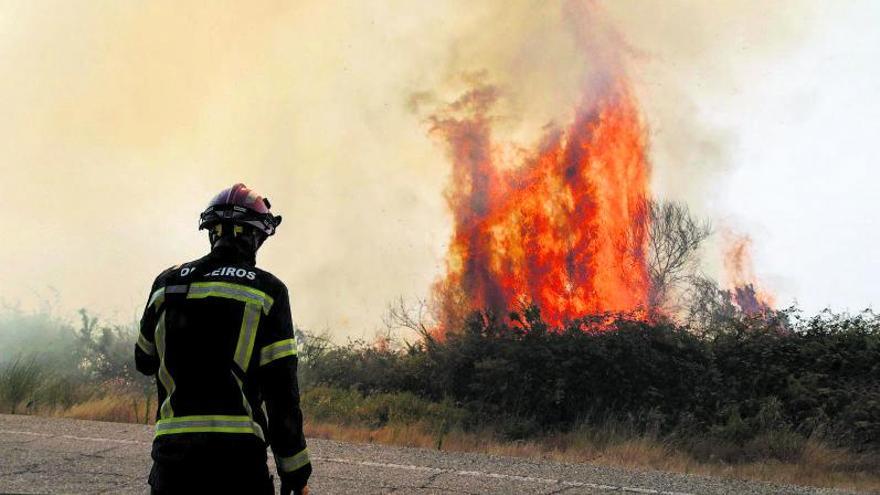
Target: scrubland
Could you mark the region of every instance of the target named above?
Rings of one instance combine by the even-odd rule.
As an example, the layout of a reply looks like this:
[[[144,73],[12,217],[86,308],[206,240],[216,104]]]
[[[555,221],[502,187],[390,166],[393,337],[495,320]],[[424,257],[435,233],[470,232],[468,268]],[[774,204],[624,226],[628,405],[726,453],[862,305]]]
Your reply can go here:
[[[769,318],[732,320],[708,335],[662,322],[647,323],[618,315],[583,320],[563,329],[548,329],[535,308],[506,319],[475,313],[458,332],[439,339],[423,334],[409,343],[391,341],[335,343],[316,335],[300,335],[300,375],[307,434],[311,437],[540,458],[880,492],[880,330],[875,316],[823,314],[809,319],[786,313]],[[0,404],[3,412],[123,422],[152,423],[156,408],[153,383],[132,370],[133,325],[103,325],[83,311],[76,326],[45,313],[5,312],[0,319]]]

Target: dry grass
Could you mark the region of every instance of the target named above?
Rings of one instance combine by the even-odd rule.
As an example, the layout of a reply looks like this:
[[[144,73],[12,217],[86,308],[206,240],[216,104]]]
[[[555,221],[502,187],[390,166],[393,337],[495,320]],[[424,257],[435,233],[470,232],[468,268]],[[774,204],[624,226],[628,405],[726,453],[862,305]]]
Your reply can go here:
[[[453,430],[442,439],[442,450],[460,452],[475,452],[518,457],[546,459],[565,462],[587,462],[601,465],[663,471],[790,484],[843,489],[880,493],[880,475],[877,471],[876,458],[856,455],[841,449],[832,449],[816,441],[809,441],[799,462],[782,462],[776,461],[729,464],[722,462],[704,462],[663,442],[647,438],[636,438],[600,445],[578,438],[548,437],[540,440],[508,442],[499,441],[488,433],[468,433]],[[437,449],[438,437],[420,425],[388,426],[373,429],[363,427],[307,422],[305,428],[307,436],[337,440]]]
[[[130,423],[150,423],[154,412],[151,406],[151,401],[132,394],[133,395],[107,396],[90,400],[73,406],[66,409],[56,410],[53,415],[60,417],[90,420]]]
[[[858,456],[841,449],[833,449],[812,440],[807,443],[801,461],[796,463],[770,462],[741,464],[737,465],[697,464],[692,472],[697,472],[726,477],[737,478],[758,479],[814,486],[843,488],[880,493],[880,479],[876,457]]]

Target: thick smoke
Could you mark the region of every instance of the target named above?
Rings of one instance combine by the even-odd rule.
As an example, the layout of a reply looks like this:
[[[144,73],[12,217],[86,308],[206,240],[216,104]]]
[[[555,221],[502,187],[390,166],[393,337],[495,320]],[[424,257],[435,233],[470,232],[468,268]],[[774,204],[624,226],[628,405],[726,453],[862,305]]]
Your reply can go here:
[[[595,39],[615,45],[615,57],[598,57],[572,29],[596,29],[591,5],[522,1],[482,2],[277,2],[273,1],[185,3],[162,0],[153,2],[73,1],[47,7],[35,2],[6,3],[0,10],[3,25],[0,92],[6,117],[0,131],[0,171],[13,212],[0,218],[0,228],[10,240],[0,245],[0,298],[33,306],[45,286],[58,287],[68,311],[83,306],[126,322],[139,310],[155,272],[201,255],[208,243],[195,229],[197,214],[215,191],[241,180],[271,198],[286,222],[259,259],[291,286],[295,316],[305,328],[330,328],[339,335],[371,333],[389,299],[425,294],[440,272],[451,228],[442,192],[450,167],[422,126],[425,109],[413,115],[410,95],[420,91],[419,107],[453,99],[464,91],[460,73],[480,71],[505,95],[495,106],[497,138],[529,147],[545,133],[545,124],[567,122],[596,66],[626,63],[650,128],[656,190],[662,194],[705,197],[700,178],[724,161],[725,130],[702,126],[702,94],[689,94],[690,88],[717,88],[723,92],[740,65],[796,36],[806,8],[741,2],[684,3],[600,2],[608,18]]]

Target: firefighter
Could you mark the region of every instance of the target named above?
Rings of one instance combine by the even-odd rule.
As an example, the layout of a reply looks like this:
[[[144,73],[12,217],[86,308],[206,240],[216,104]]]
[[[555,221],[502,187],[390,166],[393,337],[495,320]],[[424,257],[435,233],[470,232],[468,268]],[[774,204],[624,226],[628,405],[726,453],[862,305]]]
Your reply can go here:
[[[271,445],[281,483],[281,494],[308,494],[307,482],[312,470],[303,432],[297,377],[297,352],[286,286],[273,275],[255,266],[255,253],[282,221],[270,212],[270,202],[240,183],[220,192],[201,215],[199,229],[207,229],[211,246],[210,253],[198,260],[166,269],[154,281],[141,323],[135,351],[136,369],[147,375],[157,375],[158,407],[149,483],[153,494],[180,493],[275,493],[267,465],[266,445]]]

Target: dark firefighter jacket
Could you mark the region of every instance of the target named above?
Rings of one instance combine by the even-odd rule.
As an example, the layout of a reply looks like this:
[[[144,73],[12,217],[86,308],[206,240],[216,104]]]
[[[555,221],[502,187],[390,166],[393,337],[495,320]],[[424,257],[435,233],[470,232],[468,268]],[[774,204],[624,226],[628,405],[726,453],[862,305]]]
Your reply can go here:
[[[213,479],[246,480],[249,475],[269,479],[266,467],[266,444],[271,445],[280,478],[295,490],[305,484],[312,469],[303,433],[297,379],[297,353],[287,289],[281,281],[269,273],[255,267],[253,261],[232,253],[223,254],[216,250],[199,260],[166,270],[156,278],[140,325],[140,334],[135,349],[136,367],[142,374],[157,375],[158,402],[157,421],[152,453],[154,464],[149,483],[156,489],[179,486],[181,477],[195,483],[193,478],[210,473]]]

